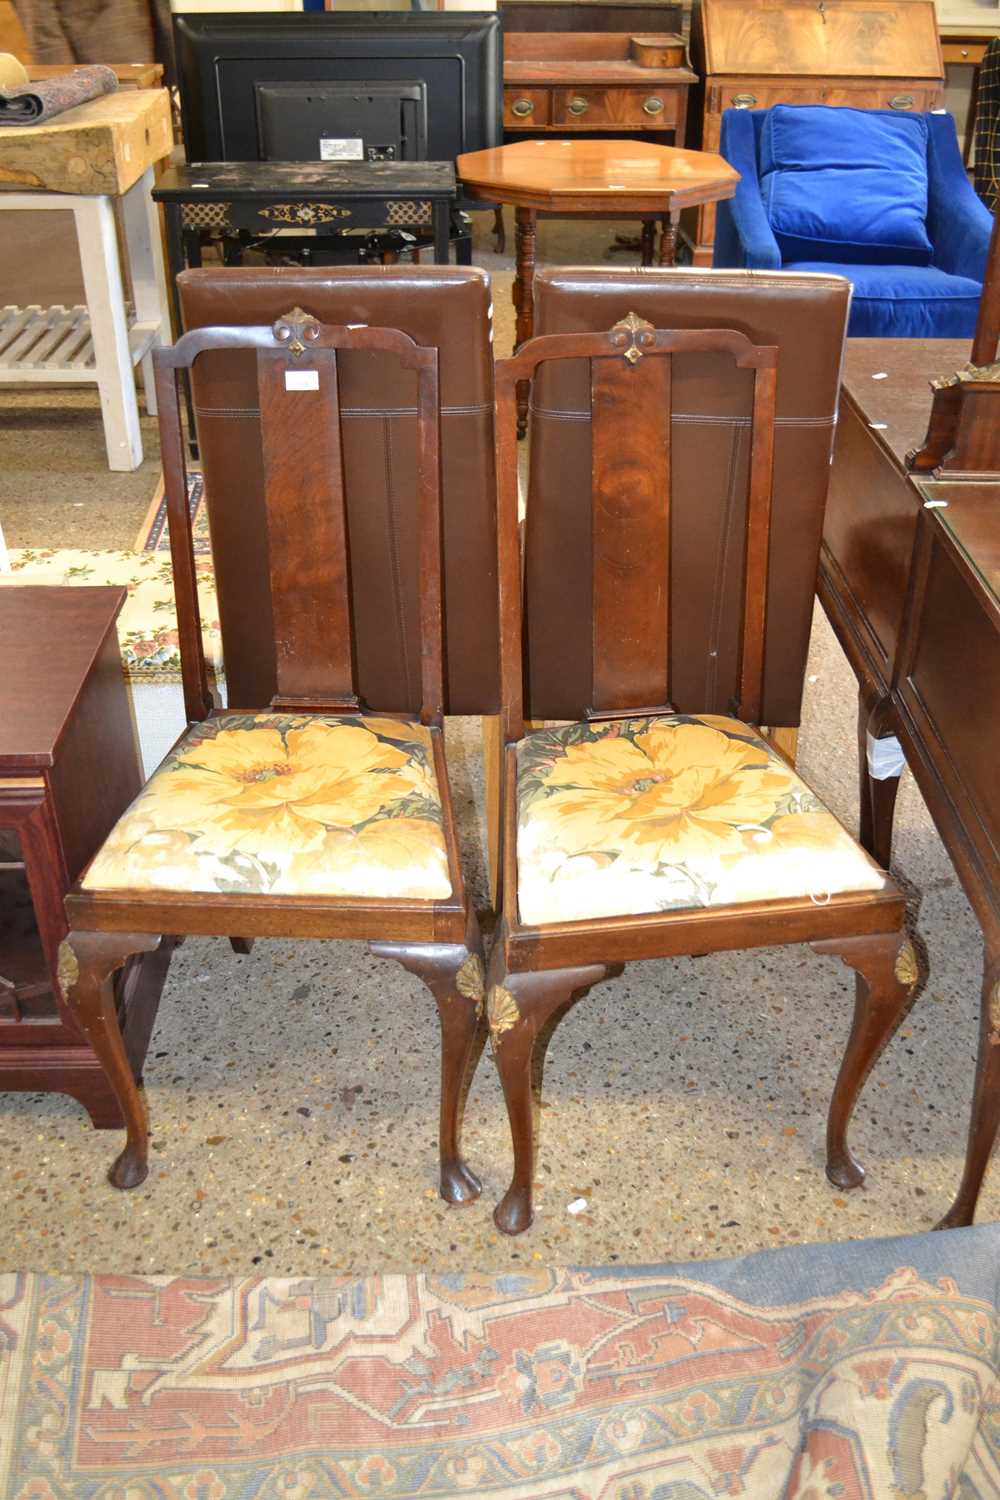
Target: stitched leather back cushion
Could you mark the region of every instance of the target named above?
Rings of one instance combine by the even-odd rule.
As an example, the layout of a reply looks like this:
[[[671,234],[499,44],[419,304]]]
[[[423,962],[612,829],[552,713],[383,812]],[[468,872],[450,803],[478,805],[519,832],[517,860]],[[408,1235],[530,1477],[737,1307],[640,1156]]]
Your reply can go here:
[[[843,277],[760,272],[693,270],[635,272],[563,268],[539,270],[535,280],[535,333],[605,331],[631,311],[660,328],[736,328],[757,343],[778,345],[777,403],[763,722],[773,726],[798,724],[851,286]],[[726,713],[737,686],[742,561],[752,377],[727,356],[697,353],[673,359],[670,698],[682,711]],[[528,716],[577,720],[592,701],[592,567],[590,394],[588,362],[569,360],[542,366],[534,384],[526,538],[526,635]]]
[[[924,116],[838,107],[777,105],[769,111],[762,128],[760,160],[761,190],[768,218],[785,260],[929,264],[933,251],[925,229],[928,203],[927,154],[928,127]]]
[[[417,341],[440,349],[442,488],[447,707],[450,713],[495,713],[499,693],[490,285],[484,272],[458,266],[272,270],[231,268],[187,271],[177,278],[185,328],[271,323],[297,304],[327,324],[360,323],[399,328]],[[390,356],[357,353],[340,357],[341,403],[358,692],[371,708],[415,711],[420,700],[419,571],[417,564],[415,379]],[[205,354],[195,366],[193,386],[213,548],[230,707],[261,708],[275,690],[275,662],[255,359],[244,351]]]

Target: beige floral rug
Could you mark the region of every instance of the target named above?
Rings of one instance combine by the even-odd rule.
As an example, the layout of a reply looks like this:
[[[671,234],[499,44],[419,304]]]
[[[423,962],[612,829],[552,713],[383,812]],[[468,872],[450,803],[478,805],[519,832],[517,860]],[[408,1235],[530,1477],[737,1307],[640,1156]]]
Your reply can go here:
[[[126,675],[148,681],[180,679],[180,658],[170,554],[162,545],[153,550],[141,552],[38,548],[10,549],[10,573],[0,575],[0,587],[27,584],[60,585],[116,585],[125,587],[129,594],[118,620],[118,632]],[[206,663],[210,674],[222,675],[221,637],[212,560],[207,550],[195,556]]]

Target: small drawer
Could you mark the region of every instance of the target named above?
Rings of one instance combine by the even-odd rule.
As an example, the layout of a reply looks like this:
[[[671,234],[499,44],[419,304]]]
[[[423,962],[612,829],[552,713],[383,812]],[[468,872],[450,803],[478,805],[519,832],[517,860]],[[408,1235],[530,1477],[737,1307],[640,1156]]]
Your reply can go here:
[[[881,109],[889,109],[900,112],[920,113],[936,108],[941,102],[941,90],[939,86],[930,87],[910,84],[896,84],[879,90],[878,101],[873,107]]]
[[[524,89],[513,87],[503,89],[503,123],[506,128],[537,128],[548,125],[550,117],[550,95],[548,89]]]
[[[671,130],[676,126],[678,109],[676,89],[670,87],[645,86],[632,88],[608,88],[583,86],[576,89],[554,89],[552,100],[552,124],[583,130],[607,128],[643,128],[653,130]]]

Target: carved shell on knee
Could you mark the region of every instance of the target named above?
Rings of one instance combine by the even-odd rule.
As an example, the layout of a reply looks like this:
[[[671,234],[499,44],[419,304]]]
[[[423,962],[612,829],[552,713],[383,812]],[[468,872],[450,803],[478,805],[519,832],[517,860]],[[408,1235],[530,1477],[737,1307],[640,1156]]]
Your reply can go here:
[[[485,972],[483,962],[477,954],[471,954],[464,961],[458,971],[456,978],[456,987],[459,994],[465,998],[476,1002],[477,1014],[481,1015],[485,993]]]
[[[76,983],[79,977],[79,965],[75,952],[67,939],[63,939],[58,949],[57,972],[58,981],[64,997],[68,998],[69,992]]]
[[[988,1015],[990,1026],[989,1043],[994,1046],[1000,1046],[1000,977],[994,983],[990,992]]]
[[[519,1009],[514,995],[502,985],[496,985],[491,988],[487,1001],[487,1016],[492,1040],[495,1046],[506,1031],[514,1028],[521,1018]]]
[[[919,977],[919,972],[917,956],[912,942],[908,938],[900,949],[895,962],[894,973],[898,982],[909,987],[915,986]]]

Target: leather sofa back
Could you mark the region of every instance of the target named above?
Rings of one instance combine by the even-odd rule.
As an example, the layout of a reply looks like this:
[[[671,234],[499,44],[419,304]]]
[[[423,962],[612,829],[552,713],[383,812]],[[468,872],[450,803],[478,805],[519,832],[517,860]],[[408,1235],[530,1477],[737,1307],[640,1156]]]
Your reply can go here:
[[[440,350],[446,712],[492,713],[498,710],[498,649],[490,286],[485,273],[463,267],[425,267],[190,270],[178,277],[184,327],[270,324],[297,305],[326,324],[360,323],[396,328]],[[415,475],[415,379],[387,355],[354,353],[340,356],[341,408],[358,694],[373,709],[416,712],[420,703],[419,616]],[[254,355],[227,351],[202,355],[194,369],[193,392],[215,564],[229,706],[260,709],[275,691],[275,658]]]
[[[778,345],[777,413],[762,722],[771,726],[798,725],[832,448],[850,287],[841,277],[802,274],[667,270],[636,272],[546,268],[535,278],[535,334],[606,331],[631,311],[659,328],[737,328],[756,343]],[[673,358],[670,700],[682,711],[726,713],[736,692],[752,375],[725,356],[699,352]],[[588,368],[582,360],[542,366],[533,387],[525,578],[526,715],[532,718],[579,719],[590,702],[592,673],[591,469]]]

